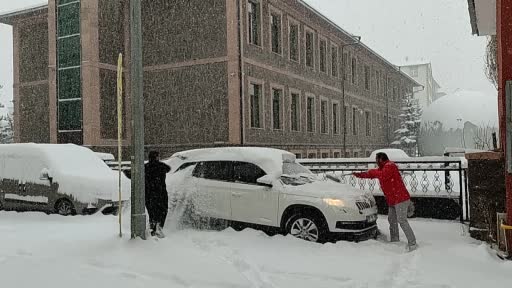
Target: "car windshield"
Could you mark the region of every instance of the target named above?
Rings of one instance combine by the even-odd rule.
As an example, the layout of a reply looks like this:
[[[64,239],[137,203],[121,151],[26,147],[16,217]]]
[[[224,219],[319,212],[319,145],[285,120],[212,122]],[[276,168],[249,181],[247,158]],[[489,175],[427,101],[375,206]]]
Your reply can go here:
[[[285,185],[291,185],[296,186],[311,183],[316,180],[315,176],[310,170],[303,166],[295,162],[284,162],[283,165],[283,174],[281,177],[281,179]]]

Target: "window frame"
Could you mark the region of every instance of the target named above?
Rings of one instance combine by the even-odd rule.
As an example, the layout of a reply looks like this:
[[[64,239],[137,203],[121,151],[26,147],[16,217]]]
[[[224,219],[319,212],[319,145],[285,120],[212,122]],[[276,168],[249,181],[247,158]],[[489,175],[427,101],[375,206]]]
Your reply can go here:
[[[352,117],[351,121],[352,127],[352,134],[353,136],[357,136],[359,131],[358,126],[358,121],[357,117],[358,109],[360,109],[356,106],[352,106]]]
[[[284,115],[284,104],[285,86],[277,84],[271,83],[270,88],[271,104],[270,102],[271,120],[271,124],[272,130],[277,131],[281,131],[285,130]],[[280,98],[279,116],[280,118],[280,128],[275,128],[274,125],[274,90],[278,90],[281,91]]]
[[[370,91],[371,91],[371,70],[370,66],[365,64],[364,67],[364,86],[365,90]]]
[[[302,94],[300,90],[291,88],[289,89],[290,109],[290,131],[295,132],[301,132],[302,130]],[[297,122],[298,120],[297,126],[298,130],[293,130],[293,126],[292,115],[293,112],[292,107],[293,99],[292,99],[294,94],[298,95],[298,113]]]
[[[304,26],[304,52],[305,66],[310,69],[315,70],[316,66],[315,55],[315,51],[316,47],[315,42],[315,31],[307,26]],[[308,65],[308,54],[307,43],[308,45],[307,36],[309,34],[311,34],[313,38],[311,42],[313,47],[312,46],[311,53],[312,53],[311,57],[312,65]]]
[[[332,117],[331,122],[333,123],[332,127],[332,131],[334,135],[340,135],[341,133],[341,128],[340,130],[341,124],[341,117],[342,119],[341,112],[341,108],[340,110],[341,105],[340,101],[336,100],[332,100],[331,103],[331,113]],[[336,118],[334,114],[335,110],[337,112],[337,116]],[[337,108],[335,109],[334,105],[337,105]],[[336,123],[336,131],[335,128],[334,123]]]
[[[371,110],[367,109],[365,111],[364,109],[365,117],[365,136],[367,137],[371,137],[373,134],[373,129],[372,123],[373,125],[373,119]]]
[[[283,47],[284,42],[283,31],[283,25],[284,19],[282,11],[278,9],[271,5],[269,5],[269,46],[271,53],[281,56],[283,56],[283,51],[284,51]],[[275,52],[273,49],[273,35],[272,31],[273,27],[272,20],[273,22],[273,15],[274,15],[276,14],[280,17],[280,21],[279,42],[279,52]]]
[[[263,25],[262,21],[263,17],[262,1],[260,0],[247,0],[246,3],[247,6],[246,11],[246,15],[247,19],[246,23],[247,27],[246,31],[247,39],[247,43],[256,47],[263,48]],[[252,27],[250,24],[251,17],[249,17],[249,8],[251,4],[257,4],[259,7],[258,16],[259,20],[258,27],[258,42],[260,43],[253,43],[253,40],[251,36],[250,38],[251,33],[250,32]]]
[[[257,179],[258,179],[264,176],[268,175],[266,171],[256,164],[250,162],[240,161],[229,161],[232,162],[232,174],[231,178],[233,179],[233,183],[244,185],[261,186],[267,186],[257,182]],[[251,165],[257,168],[262,172],[265,174],[261,176],[260,177],[256,178],[254,182],[241,181],[237,181],[236,176],[236,172],[241,170],[237,169],[236,170],[237,166],[242,164],[247,165]]]
[[[306,132],[309,133],[316,133],[316,98],[315,94],[307,93],[305,99],[306,97]],[[309,115],[309,99],[313,99],[312,104],[313,102],[313,106],[311,110],[312,116],[311,114],[312,128],[310,131],[309,126]]]
[[[288,59],[293,62],[298,63],[302,62],[301,61],[301,27],[300,22],[296,20],[290,16],[287,17],[288,25],[288,54]],[[297,28],[297,39],[295,45],[296,43],[297,51],[297,59],[293,59],[291,53],[291,36],[290,38],[291,30],[291,26],[296,24]]]
[[[265,83],[263,80],[259,80],[255,78],[248,78],[248,85],[247,89],[249,111],[248,116],[249,114],[249,128],[252,129],[264,130],[265,128],[265,105],[264,107],[265,101]],[[252,96],[250,92],[251,86],[252,85],[258,85],[261,87],[260,92],[261,93],[259,101],[260,107],[260,116],[259,114],[260,127],[253,127],[252,118]]]
[[[331,60],[331,69],[330,73],[332,77],[338,78],[340,74],[339,67],[339,55],[340,51],[339,50],[339,46],[333,43],[332,42],[330,46],[331,48],[331,52],[330,56]],[[336,59],[334,59],[334,56],[333,51],[336,51]],[[335,64],[335,68],[334,66],[333,64]]]
[[[357,57],[353,56],[349,58],[351,58],[351,82],[353,85],[357,85],[358,83],[357,70],[358,66],[358,62]]]
[[[331,116],[330,118],[329,107],[329,98],[322,96],[320,98],[320,120],[320,134],[329,135],[330,133],[330,122]],[[324,102],[326,104],[325,107],[326,108],[325,115],[323,115],[322,110]],[[325,119],[325,127],[324,127],[323,123]],[[325,128],[325,132],[324,133],[324,128]]]
[[[318,71],[322,73],[329,74],[328,63],[328,59],[329,59],[328,55],[328,51],[329,43],[326,37],[322,36],[323,35],[318,34]],[[322,57],[322,42],[325,43],[325,53],[324,57]],[[322,60],[324,63],[324,70],[322,70]]]

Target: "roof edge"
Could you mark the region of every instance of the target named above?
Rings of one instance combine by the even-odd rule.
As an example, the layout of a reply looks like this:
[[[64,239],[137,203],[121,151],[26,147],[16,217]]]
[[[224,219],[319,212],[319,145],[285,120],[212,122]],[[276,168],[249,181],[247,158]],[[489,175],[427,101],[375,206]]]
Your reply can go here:
[[[378,58],[390,67],[397,71],[400,74],[415,84],[416,87],[422,87],[422,85],[408,75],[400,70],[398,66],[392,63],[374,50],[369,47],[361,41],[359,41],[359,45],[375,56]],[[320,12],[309,4],[302,0],[297,0],[297,2],[320,17],[334,27],[347,36],[351,38],[355,38],[358,37],[354,35],[342,28]]]
[[[10,25],[14,24],[13,23],[12,18],[27,14],[36,13],[43,11],[48,9],[48,4],[37,4],[39,5],[34,5],[26,8],[18,9],[0,14],[0,23]]]

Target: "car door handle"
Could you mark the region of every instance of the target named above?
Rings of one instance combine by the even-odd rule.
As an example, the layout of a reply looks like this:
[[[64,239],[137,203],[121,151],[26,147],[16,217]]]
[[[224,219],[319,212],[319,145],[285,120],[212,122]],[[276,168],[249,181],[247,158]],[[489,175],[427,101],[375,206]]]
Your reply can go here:
[[[240,193],[232,192],[232,196],[238,198],[239,198],[244,194]]]

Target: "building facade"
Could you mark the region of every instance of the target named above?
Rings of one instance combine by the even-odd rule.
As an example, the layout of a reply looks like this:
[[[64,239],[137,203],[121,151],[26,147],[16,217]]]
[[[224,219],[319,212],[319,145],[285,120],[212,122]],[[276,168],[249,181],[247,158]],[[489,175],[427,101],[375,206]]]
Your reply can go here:
[[[400,99],[420,84],[362,43],[354,44],[355,37],[334,24],[304,2],[296,0],[174,0],[153,0],[143,2],[143,50],[145,115],[145,140],[147,148],[159,150],[166,154],[185,149],[201,147],[241,145],[275,147],[291,151],[301,157],[360,157],[368,155],[372,150],[388,146],[395,130],[399,127]],[[105,151],[114,150],[117,135],[116,68],[118,53],[125,54],[125,92],[124,123],[130,123],[129,58],[129,0],[49,0],[48,5],[2,15],[0,21],[13,26],[14,40],[14,95],[16,128],[15,135],[17,142],[77,143]],[[132,131],[124,129],[125,144],[129,145]]]
[[[431,63],[421,63],[419,64],[407,64],[403,66],[400,66],[400,70],[404,72],[423,86],[423,88],[415,91],[414,94],[419,103],[421,108],[424,109],[431,105],[433,101],[436,100],[444,95],[438,90],[442,87],[438,83],[434,78]]]

